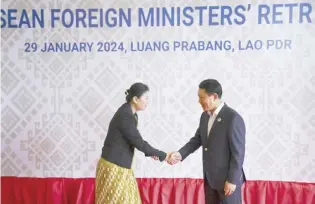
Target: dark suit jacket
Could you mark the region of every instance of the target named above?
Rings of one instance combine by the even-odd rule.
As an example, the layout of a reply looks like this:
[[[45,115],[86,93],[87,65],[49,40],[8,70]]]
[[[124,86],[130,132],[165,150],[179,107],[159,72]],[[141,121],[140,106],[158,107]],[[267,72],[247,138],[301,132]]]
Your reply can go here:
[[[245,133],[246,131],[243,119],[237,112],[225,104],[217,116],[208,137],[207,134],[209,115],[207,112],[203,112],[200,119],[200,123],[194,137],[185,145],[179,150],[183,160],[190,154],[197,150],[201,145],[203,149],[203,169],[205,177],[210,187],[220,190],[224,188],[225,181],[238,185],[240,185],[246,180],[243,169],[243,164],[245,152]]]
[[[125,168],[131,168],[132,161],[134,154],[134,149],[136,148],[147,156],[158,156],[161,162],[166,158],[166,153],[162,151],[156,149],[149,145],[141,136],[137,128],[137,114],[133,115],[130,103],[125,103],[119,108],[115,114],[110,122],[108,131],[102,150],[102,158],[115,164]]]

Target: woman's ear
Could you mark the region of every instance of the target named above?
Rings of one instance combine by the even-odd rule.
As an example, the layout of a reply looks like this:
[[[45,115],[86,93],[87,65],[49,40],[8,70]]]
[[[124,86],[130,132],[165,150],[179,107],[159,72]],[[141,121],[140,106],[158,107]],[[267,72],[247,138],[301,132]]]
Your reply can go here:
[[[135,96],[133,97],[133,101],[136,105],[138,101],[138,98]]]

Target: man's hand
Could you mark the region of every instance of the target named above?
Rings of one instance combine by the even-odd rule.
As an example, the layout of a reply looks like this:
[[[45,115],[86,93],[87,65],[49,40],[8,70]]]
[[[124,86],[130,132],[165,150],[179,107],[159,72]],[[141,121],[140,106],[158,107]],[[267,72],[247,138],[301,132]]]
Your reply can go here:
[[[182,157],[180,153],[178,152],[170,152],[172,153],[168,153],[167,162],[168,164],[173,165],[177,163],[182,160]]]
[[[236,185],[228,182],[228,181],[225,182],[224,191],[226,196],[228,196],[232,194],[235,190],[236,189]]]

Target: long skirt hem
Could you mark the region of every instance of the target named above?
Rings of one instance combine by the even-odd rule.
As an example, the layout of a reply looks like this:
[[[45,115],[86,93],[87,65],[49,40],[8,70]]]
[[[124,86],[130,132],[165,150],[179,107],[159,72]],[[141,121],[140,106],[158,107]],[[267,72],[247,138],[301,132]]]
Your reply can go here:
[[[100,158],[98,162],[96,170],[95,189],[95,203],[98,204],[142,204],[141,200],[138,187],[137,182],[132,169],[123,168],[101,158]]]

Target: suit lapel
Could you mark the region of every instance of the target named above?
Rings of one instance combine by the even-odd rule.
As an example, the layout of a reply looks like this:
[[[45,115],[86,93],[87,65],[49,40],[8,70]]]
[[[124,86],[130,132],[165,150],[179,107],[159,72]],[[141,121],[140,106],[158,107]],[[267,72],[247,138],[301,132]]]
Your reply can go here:
[[[208,145],[209,141],[214,137],[216,136],[212,134],[215,132],[217,132],[217,129],[220,128],[220,122],[221,124],[224,120],[224,117],[225,113],[224,115],[227,106],[226,105],[225,103],[224,105],[217,116],[215,120],[209,133],[209,135],[207,135],[208,125],[208,121],[210,118],[209,116],[207,121],[206,128],[206,145]]]
[[[207,136],[208,124],[209,118],[210,120],[209,114],[205,113],[201,128],[202,128],[202,132],[201,134],[203,135],[201,135],[203,139],[204,144],[208,143],[207,142]]]
[[[136,112],[134,115],[136,121],[136,125],[138,128],[138,116]]]
[[[133,121],[137,127],[138,125],[138,117],[137,113],[133,114],[131,106],[129,103],[124,103],[122,107],[124,112],[129,115],[132,115],[134,119]]]

